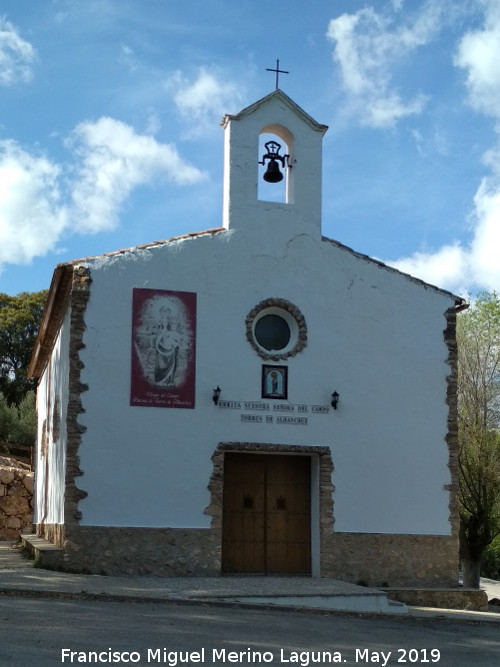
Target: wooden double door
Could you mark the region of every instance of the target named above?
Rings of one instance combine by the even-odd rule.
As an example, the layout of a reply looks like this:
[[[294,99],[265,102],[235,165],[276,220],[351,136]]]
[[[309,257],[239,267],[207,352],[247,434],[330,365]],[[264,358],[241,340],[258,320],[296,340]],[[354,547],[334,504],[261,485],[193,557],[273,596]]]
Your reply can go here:
[[[311,461],[309,456],[226,453],[224,462],[222,568],[224,573],[256,573],[269,574],[276,573],[311,574]]]

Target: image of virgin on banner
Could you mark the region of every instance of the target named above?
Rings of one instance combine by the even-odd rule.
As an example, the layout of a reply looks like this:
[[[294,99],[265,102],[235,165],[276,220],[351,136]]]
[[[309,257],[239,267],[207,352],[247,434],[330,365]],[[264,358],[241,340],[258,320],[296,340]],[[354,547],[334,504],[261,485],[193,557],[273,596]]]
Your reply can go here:
[[[131,405],[136,406],[182,408],[194,408],[195,402],[196,303],[196,293],[174,291],[142,289],[133,289],[132,336]]]

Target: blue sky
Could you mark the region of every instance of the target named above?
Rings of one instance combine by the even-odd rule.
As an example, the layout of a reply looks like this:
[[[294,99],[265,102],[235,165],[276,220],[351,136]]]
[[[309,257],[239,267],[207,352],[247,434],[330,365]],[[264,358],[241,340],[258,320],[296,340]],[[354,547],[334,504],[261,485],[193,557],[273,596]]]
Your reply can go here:
[[[218,122],[225,113],[235,113],[274,90],[274,74],[265,71],[279,59],[281,67],[291,73],[280,77],[280,88],[319,122],[328,125],[323,154],[323,234],[444,288],[462,294],[500,288],[500,7],[498,0],[372,0],[288,0],[280,2],[258,0],[2,0],[0,22],[0,291],[10,294],[47,288],[56,263],[221,225],[223,132]]]

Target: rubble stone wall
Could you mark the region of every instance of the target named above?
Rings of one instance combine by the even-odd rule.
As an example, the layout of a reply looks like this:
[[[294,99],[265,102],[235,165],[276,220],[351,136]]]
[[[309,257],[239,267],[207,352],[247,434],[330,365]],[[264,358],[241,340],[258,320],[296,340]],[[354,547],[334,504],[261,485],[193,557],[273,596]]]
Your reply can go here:
[[[461,588],[451,588],[439,589],[423,588],[419,589],[415,588],[397,588],[395,589],[384,589],[389,599],[401,602],[411,606],[440,608],[445,609],[459,609],[464,610],[487,611],[488,607],[488,596],[485,590]]]
[[[329,555],[323,561],[322,576],[337,578],[355,583],[378,587],[408,586],[431,587],[458,587],[458,537],[442,535],[407,535],[356,533],[332,533],[326,546],[325,553]]]
[[[117,576],[142,575],[169,577],[174,576],[212,576],[220,574],[220,546],[209,529],[137,528],[90,526],[73,527],[71,539],[66,539],[63,544],[60,565],[65,571]]]
[[[0,540],[14,540],[18,538],[20,532],[27,531],[31,532],[33,512],[33,489],[34,473],[30,471],[29,467],[9,457],[0,456]]]

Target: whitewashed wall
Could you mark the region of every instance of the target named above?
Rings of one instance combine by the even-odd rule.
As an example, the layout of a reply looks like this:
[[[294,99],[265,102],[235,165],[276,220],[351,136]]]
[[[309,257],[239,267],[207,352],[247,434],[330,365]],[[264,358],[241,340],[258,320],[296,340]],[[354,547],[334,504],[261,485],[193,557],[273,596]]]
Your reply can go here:
[[[81,504],[84,525],[207,527],[203,510],[208,503],[207,485],[211,472],[211,456],[219,441],[260,442],[331,447],[334,466],[336,531],[448,534],[448,494],[442,487],[450,482],[445,439],[447,426],[446,379],[448,372],[444,311],[453,305],[452,298],[331,245],[303,235],[271,243],[256,234],[228,231],[110,258],[92,264],[92,289],[86,317],[83,381],[91,388],[82,395],[85,412],[80,421],[88,427],[80,451],[83,475],[78,484],[90,494]],[[129,407],[132,288],[137,287],[197,292],[197,381],[195,410]],[[245,317],[256,304],[269,297],[287,298],[303,312],[308,326],[308,344],[304,351],[288,361],[290,403],[327,404],[334,389],[340,393],[340,409],[327,415],[309,415],[308,426],[241,424],[240,412],[214,408],[211,389],[219,383],[226,400],[260,400],[261,361],[245,338]]]
[[[66,452],[66,431],[65,426],[67,413],[69,370],[69,310],[64,319],[53,349],[49,363],[40,379],[37,391],[38,437],[37,446],[36,483],[34,513],[34,523],[64,523],[64,503]],[[57,396],[60,407],[60,434],[56,439],[53,429],[53,412]],[[47,454],[42,456],[43,447],[42,438],[44,434],[48,440]],[[46,427],[44,432],[43,425],[45,420]]]

